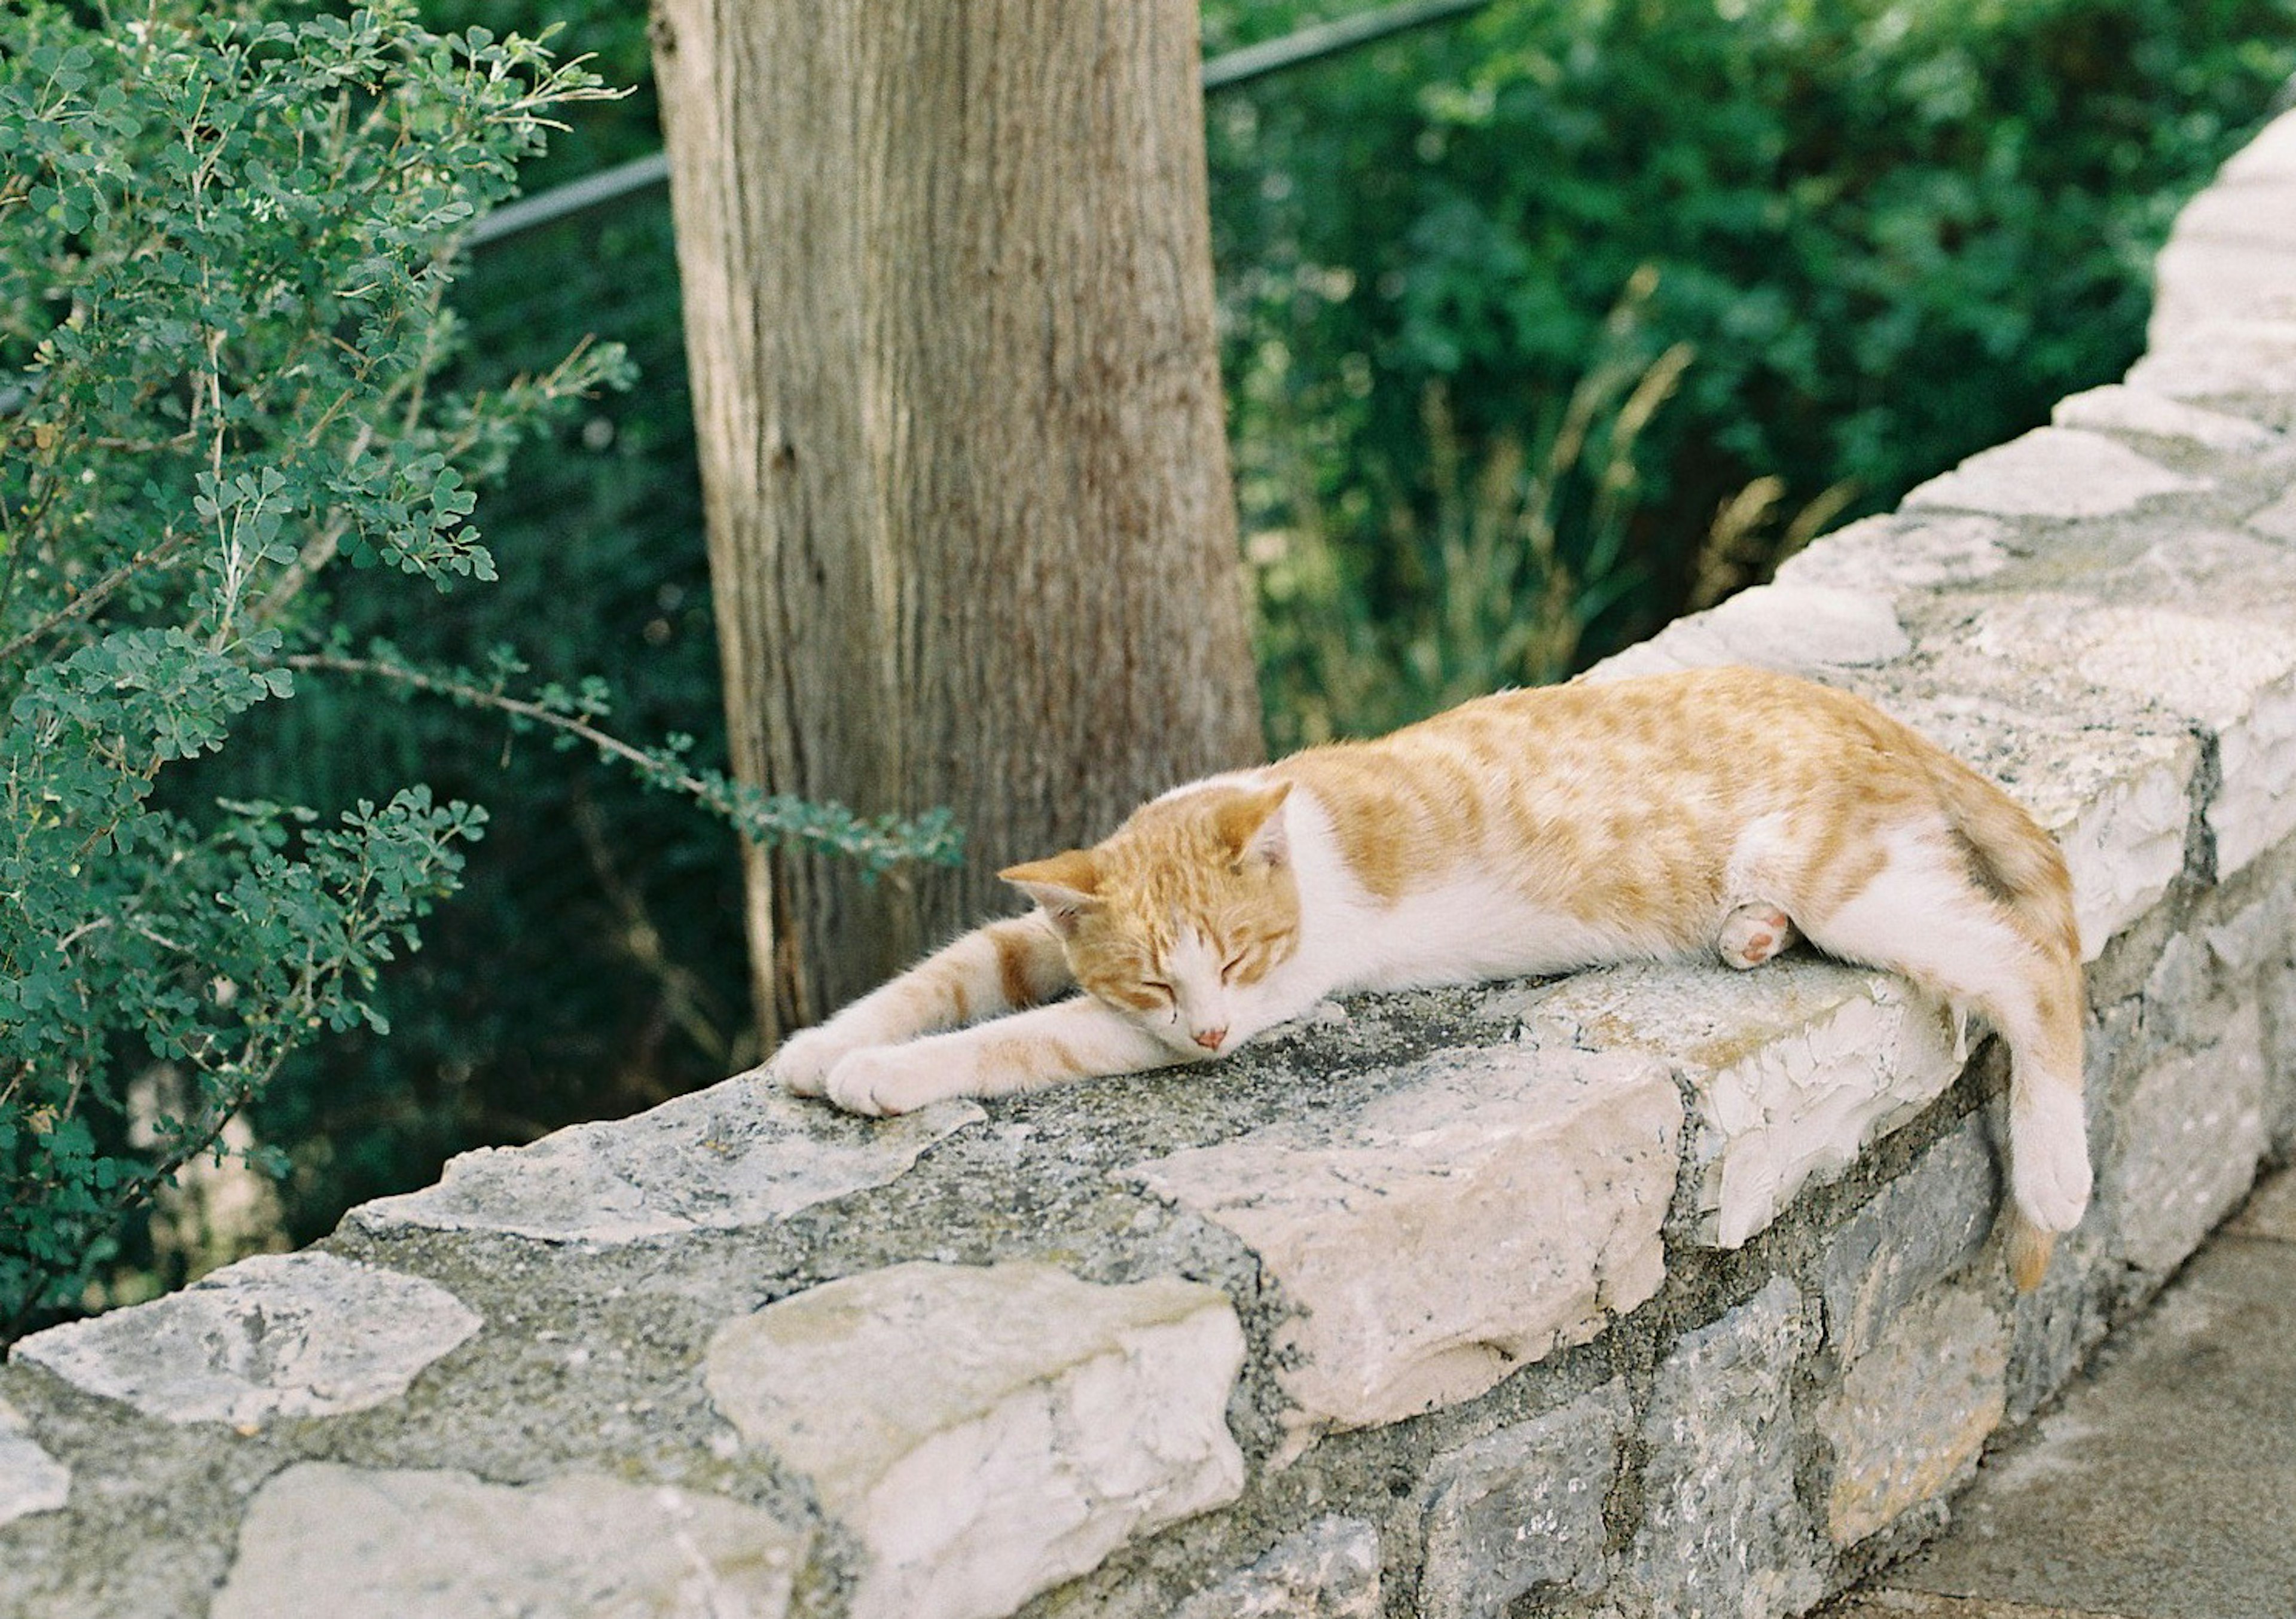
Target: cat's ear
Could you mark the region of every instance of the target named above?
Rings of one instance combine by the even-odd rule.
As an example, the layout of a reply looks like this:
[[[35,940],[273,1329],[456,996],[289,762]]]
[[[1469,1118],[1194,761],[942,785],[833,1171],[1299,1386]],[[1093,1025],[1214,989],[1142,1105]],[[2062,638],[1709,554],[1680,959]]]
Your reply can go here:
[[[1046,859],[1013,866],[998,872],[1000,879],[1018,888],[1042,907],[1061,933],[1068,934],[1084,912],[1098,907],[1100,874],[1092,851],[1072,850]]]
[[[1221,804],[1215,812],[1217,832],[1239,860],[1257,859],[1270,866],[1283,866],[1289,859],[1288,837],[1282,808],[1292,789],[1292,782],[1280,781],[1267,787],[1239,791]]]

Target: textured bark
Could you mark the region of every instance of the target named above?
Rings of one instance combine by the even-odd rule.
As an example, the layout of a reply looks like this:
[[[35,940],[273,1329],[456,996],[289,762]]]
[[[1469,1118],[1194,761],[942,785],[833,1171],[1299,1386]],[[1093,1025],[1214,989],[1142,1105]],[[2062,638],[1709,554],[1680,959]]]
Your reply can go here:
[[[992,876],[998,866],[1102,836],[1138,800],[1181,779],[1256,759],[1260,749],[1218,386],[1193,0],[656,0],[656,35],[734,770],[773,791],[840,799],[868,814],[951,805],[968,832],[963,872],[919,871],[907,893],[810,856],[750,856],[750,934],[767,1035],[824,1015],[949,932],[1010,906]]]

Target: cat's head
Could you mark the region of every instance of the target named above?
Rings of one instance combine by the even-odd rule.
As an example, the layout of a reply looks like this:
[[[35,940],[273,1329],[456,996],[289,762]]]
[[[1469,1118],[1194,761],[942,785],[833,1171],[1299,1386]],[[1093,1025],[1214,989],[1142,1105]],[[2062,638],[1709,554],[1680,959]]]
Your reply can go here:
[[[1192,789],[1146,805],[1103,844],[1006,869],[999,875],[1037,901],[1059,933],[1079,985],[1102,1002],[1133,1019],[1185,1059],[1220,1056],[1281,1017],[1267,980],[1298,947],[1300,912],[1283,808],[1291,784],[1221,783]]]

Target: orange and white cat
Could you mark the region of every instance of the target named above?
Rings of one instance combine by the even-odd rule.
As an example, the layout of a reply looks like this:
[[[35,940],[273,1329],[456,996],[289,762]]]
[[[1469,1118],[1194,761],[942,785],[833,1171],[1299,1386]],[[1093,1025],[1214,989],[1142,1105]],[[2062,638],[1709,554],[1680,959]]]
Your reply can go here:
[[[1330,745],[1177,789],[1144,805],[1103,843],[1003,871],[1038,909],[975,930],[780,1049],[767,1070],[791,1091],[870,1116],[1215,1058],[1338,993],[1456,984],[1713,951],[1734,968],[1756,967],[1801,935],[1831,955],[1899,972],[1960,1010],[1980,1010],[2010,1047],[2011,1256],[2021,1286],[2037,1283],[2055,1234],[2077,1224],[2091,1190],[2081,1094],[2084,992],[2070,879],[2057,846],[2001,789],[1854,695],[1768,671],[1718,668],[1487,696],[1376,740]]]

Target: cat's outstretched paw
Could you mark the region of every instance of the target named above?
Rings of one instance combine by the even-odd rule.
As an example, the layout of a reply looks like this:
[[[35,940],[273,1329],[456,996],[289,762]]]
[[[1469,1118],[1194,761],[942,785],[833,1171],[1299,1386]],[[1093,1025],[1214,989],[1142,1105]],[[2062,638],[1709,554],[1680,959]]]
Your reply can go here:
[[[824,1092],[829,1100],[846,1111],[870,1116],[890,1116],[910,1112],[960,1093],[946,1062],[920,1059],[912,1050],[894,1047],[874,1047],[854,1051],[837,1062],[828,1075]]]
[[[793,1096],[809,1098],[824,1096],[830,1072],[847,1056],[873,1043],[865,1038],[838,1031],[832,1023],[803,1030],[784,1040],[764,1067],[765,1074]]]
[[[1742,971],[1759,966],[1792,945],[1798,936],[1785,911],[1775,905],[1757,901],[1734,908],[1724,920],[1715,946],[1722,962]]]
[[[2030,1096],[2012,1094],[2011,1184],[2014,1203],[2030,1222],[2045,1232],[2068,1232],[2079,1223],[2091,1196],[2093,1174],[2087,1151],[2079,1091],[2044,1081],[2030,1087]]]

